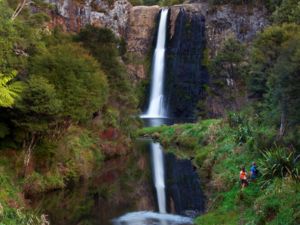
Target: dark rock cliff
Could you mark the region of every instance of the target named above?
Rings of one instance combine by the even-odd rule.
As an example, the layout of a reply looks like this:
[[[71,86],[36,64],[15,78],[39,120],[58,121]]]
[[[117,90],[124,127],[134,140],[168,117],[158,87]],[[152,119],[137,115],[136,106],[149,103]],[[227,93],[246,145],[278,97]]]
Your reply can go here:
[[[166,62],[166,87],[165,87],[168,105],[168,111],[171,116],[178,118],[194,117],[198,102],[205,97],[204,87],[208,82],[208,74],[206,68],[202,65],[203,57],[203,52],[205,48],[205,17],[198,13],[186,13],[185,9],[181,8],[177,16],[175,24],[175,30],[173,36],[169,35],[169,40],[167,41]]]

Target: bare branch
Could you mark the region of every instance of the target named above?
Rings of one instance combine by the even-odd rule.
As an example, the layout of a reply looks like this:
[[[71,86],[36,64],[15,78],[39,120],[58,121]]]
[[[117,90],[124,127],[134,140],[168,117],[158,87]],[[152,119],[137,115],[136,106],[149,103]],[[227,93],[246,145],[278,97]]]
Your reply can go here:
[[[21,2],[20,2],[12,15],[11,20],[15,20],[24,8],[26,6],[30,4],[32,2],[29,0],[21,0]]]

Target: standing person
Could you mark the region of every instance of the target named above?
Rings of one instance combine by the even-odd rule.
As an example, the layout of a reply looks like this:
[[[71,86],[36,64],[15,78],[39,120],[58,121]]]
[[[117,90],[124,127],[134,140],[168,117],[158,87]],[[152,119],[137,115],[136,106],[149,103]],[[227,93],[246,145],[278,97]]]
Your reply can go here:
[[[242,167],[241,171],[240,172],[240,179],[242,188],[246,187],[247,185],[248,187],[247,174],[245,170],[245,167]]]
[[[258,171],[257,166],[255,162],[253,162],[251,167],[250,170],[250,177],[252,181],[256,181],[258,175]]]

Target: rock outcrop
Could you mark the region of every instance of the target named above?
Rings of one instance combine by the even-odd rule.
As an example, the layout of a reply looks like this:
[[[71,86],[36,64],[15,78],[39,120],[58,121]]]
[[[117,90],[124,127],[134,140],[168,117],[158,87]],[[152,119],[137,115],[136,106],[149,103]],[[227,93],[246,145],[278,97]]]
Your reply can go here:
[[[153,41],[155,36],[155,32],[157,17],[160,9],[159,6],[137,6],[130,9],[129,15],[128,26],[126,34],[128,57],[129,58],[127,66],[129,74],[134,80],[138,80],[145,79],[147,70],[146,65],[146,57],[149,55],[153,45]]]
[[[125,35],[126,31],[129,14],[131,8],[131,4],[126,0],[77,0],[48,0],[46,1],[54,6],[54,10],[51,11],[51,19],[50,27],[52,26],[60,25],[67,31],[71,31],[76,32],[78,31],[87,24],[91,24],[100,27],[105,27],[109,28],[118,36]]]
[[[261,31],[264,27],[268,25],[267,14],[267,10],[263,6],[239,5],[241,6],[227,5],[222,5],[215,8],[207,8],[205,16],[206,20],[207,47],[212,55],[215,55],[218,50],[222,45],[225,40],[229,37],[234,37],[243,42],[248,42],[252,41],[255,36],[257,32]]]

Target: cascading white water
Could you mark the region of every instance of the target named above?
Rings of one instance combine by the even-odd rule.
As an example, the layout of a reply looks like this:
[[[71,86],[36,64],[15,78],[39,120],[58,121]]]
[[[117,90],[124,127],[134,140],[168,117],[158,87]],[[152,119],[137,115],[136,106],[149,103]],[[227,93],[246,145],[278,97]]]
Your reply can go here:
[[[166,213],[166,201],[165,186],[164,173],[164,169],[163,152],[159,143],[151,143],[151,147],[152,153],[153,162],[154,184],[156,189],[159,212],[162,213]]]
[[[168,9],[162,9],[160,17],[157,40],[156,46],[153,58],[152,80],[149,105],[146,113],[140,117],[147,118],[162,118],[167,117],[165,108],[164,107],[164,98],[163,91],[164,75],[165,53],[166,31],[167,25],[167,21]]]

